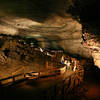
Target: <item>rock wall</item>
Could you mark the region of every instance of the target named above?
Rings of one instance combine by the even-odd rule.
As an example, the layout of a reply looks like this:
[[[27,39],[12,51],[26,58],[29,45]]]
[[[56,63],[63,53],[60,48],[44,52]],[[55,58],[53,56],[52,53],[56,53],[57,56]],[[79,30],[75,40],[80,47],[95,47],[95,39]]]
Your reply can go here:
[[[40,41],[38,42],[43,41],[39,44],[41,44],[43,48],[47,48],[49,46],[54,45],[51,47],[57,48],[61,48],[65,50],[66,52],[71,53],[74,55],[76,55],[84,57],[91,58],[91,54],[88,49],[84,48],[81,44],[82,38],[81,40],[82,33],[83,21],[81,16],[84,16],[83,12],[85,11],[85,8],[94,4],[94,0],[91,0],[91,2],[87,0],[46,0],[42,1],[38,0],[24,0],[20,1],[16,0],[17,1],[7,0],[6,2],[2,1],[0,5],[0,17],[0,33],[7,34],[15,35],[19,35],[29,37],[35,37],[35,38]]]
[[[71,53],[74,55],[78,55],[83,57],[92,58],[91,53],[88,48],[83,47],[83,45],[81,45],[82,40],[81,35],[82,37],[82,30],[83,30],[85,26],[89,29],[90,33],[93,30],[90,30],[96,26],[91,24],[94,20],[94,24],[95,24],[99,18],[95,12],[99,9],[98,5],[97,0],[90,0],[92,1],[84,0],[46,0],[42,1],[38,0],[28,1],[29,0],[16,1],[18,0],[14,1],[7,0],[6,2],[2,1],[0,5],[1,5],[0,8],[0,33],[7,34],[15,35],[19,35],[27,37],[34,37],[38,40],[41,46],[41,47],[46,48],[50,47],[50,46],[57,49],[60,48],[60,49],[64,49],[66,52]],[[92,27],[90,28],[89,27],[88,28],[86,24],[90,25]],[[99,28],[95,30],[97,31]],[[41,41],[43,42],[40,43],[40,40]],[[93,15],[92,13],[93,11]]]

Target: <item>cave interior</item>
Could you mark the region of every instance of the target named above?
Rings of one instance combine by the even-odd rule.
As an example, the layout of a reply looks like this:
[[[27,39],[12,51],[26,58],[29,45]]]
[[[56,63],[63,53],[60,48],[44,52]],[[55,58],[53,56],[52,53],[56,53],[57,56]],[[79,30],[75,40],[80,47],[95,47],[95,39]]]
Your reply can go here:
[[[73,58],[78,59],[82,65],[84,69],[84,75],[82,84],[77,86],[73,89],[67,93],[68,96],[61,96],[64,94],[59,94],[58,99],[54,97],[55,94],[51,95],[53,94],[48,93],[48,94],[52,96],[50,98],[45,96],[44,93],[47,93],[45,92],[43,91],[43,98],[40,99],[43,100],[51,100],[53,97],[53,100],[61,100],[61,99],[65,100],[65,97],[69,100],[83,100],[100,100],[100,79],[99,81],[100,73],[100,52],[99,54],[100,48],[100,17],[99,13],[100,9],[100,5],[98,0],[42,0],[9,0],[3,1],[5,0],[0,0],[0,76],[0,80],[2,75],[10,71],[11,72],[10,68],[15,70],[16,65],[17,66],[22,67],[22,66],[26,66],[26,70],[34,70],[38,71],[38,69],[44,70],[44,66],[45,62],[43,62],[48,60],[49,63],[53,63],[54,61],[59,60],[59,55],[55,58],[57,59],[50,60],[51,58],[41,53],[42,51],[37,52],[34,48],[38,48],[39,47],[44,49],[46,53],[55,50],[60,51],[58,50],[64,51],[64,53],[72,57]],[[22,84],[9,86],[5,88],[5,87],[0,86],[0,96],[4,98],[6,96],[9,98],[24,99],[29,99],[34,98],[34,100],[38,100],[37,97],[33,96],[31,87],[32,88],[36,87],[36,93],[33,94],[37,95],[35,96],[40,95],[41,98],[41,92],[42,90],[39,90],[38,86],[41,82],[43,88],[48,84],[42,84],[42,81],[47,81],[45,80],[44,80],[37,82],[30,80],[27,82],[23,82]],[[54,66],[61,66],[55,63],[54,63]],[[33,65],[37,66],[37,68],[32,68]],[[22,91],[23,93],[21,94],[17,92]],[[28,92],[24,92],[24,89],[25,87],[25,89]],[[40,91],[38,95],[37,91]],[[28,48],[30,47],[35,47],[33,48]],[[5,69],[7,69],[8,68],[7,72]],[[51,84],[52,87],[52,81],[50,84]],[[30,84],[31,85],[26,85],[26,84]],[[19,90],[17,88],[20,87]],[[13,93],[11,92],[14,91]]]

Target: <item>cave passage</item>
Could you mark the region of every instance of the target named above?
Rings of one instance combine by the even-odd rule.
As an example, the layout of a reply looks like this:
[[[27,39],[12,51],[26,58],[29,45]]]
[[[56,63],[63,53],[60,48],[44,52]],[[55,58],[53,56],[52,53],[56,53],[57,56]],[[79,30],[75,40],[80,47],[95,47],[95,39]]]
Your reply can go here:
[[[9,0],[3,1],[5,0],[0,0],[0,77],[3,76],[8,75],[7,72],[12,75],[10,71],[18,69],[23,66],[26,67],[26,71],[33,70],[44,70],[46,66],[48,69],[55,66],[61,66],[61,63],[54,63],[61,57],[57,55],[56,58],[51,59],[52,54],[49,54],[52,50],[57,51],[62,51],[70,56],[74,59],[76,59],[80,61],[84,69],[84,78],[82,84],[77,85],[75,88],[71,89],[73,86],[79,82],[78,79],[81,80],[82,77],[79,77],[82,73],[75,74],[72,70],[70,73],[66,71],[63,77],[54,77],[57,76],[53,73],[52,77],[43,76],[40,80],[35,79],[30,79],[27,81],[22,80],[16,84],[11,85],[6,87],[2,87],[1,81],[0,84],[0,96],[3,97],[7,96],[8,98],[12,99],[16,97],[16,99],[31,99],[31,96],[35,100],[49,100],[59,100],[63,99],[64,100],[67,98],[67,100],[100,100],[100,82],[99,78],[100,74],[100,69],[94,65],[94,59],[92,53],[96,51],[97,54],[100,49],[99,43],[100,39],[100,15],[99,13],[100,9],[100,5],[97,0],[41,0]],[[88,44],[88,48],[86,47],[83,46],[83,41]],[[70,78],[63,80],[69,74]],[[90,39],[94,40],[95,37],[96,41],[87,41]],[[41,53],[43,49],[46,53]],[[33,67],[33,62],[35,62],[35,67]],[[69,89],[72,91],[65,92]],[[92,43],[93,47],[89,47]],[[58,74],[59,71],[54,71]],[[83,35],[83,40],[81,39]],[[47,87],[45,91],[45,86]],[[53,72],[49,72],[50,74]],[[44,61],[49,60],[46,62]],[[92,39],[91,37],[92,34]]]

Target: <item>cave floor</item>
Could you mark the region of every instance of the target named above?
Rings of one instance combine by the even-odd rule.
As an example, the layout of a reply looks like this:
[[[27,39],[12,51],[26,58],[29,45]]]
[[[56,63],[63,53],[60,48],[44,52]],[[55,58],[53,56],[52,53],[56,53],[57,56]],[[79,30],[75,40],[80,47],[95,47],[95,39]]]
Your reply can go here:
[[[5,89],[5,94],[4,92],[5,97],[9,97],[8,98],[10,97],[11,99],[15,98],[22,99],[20,98],[28,99],[26,98],[31,99],[31,97],[37,100],[40,100],[40,99],[38,99],[36,99],[40,97],[37,96],[40,95],[41,97],[41,93],[44,93],[44,95],[49,91],[43,91],[45,87],[46,88],[50,90],[54,90],[53,91],[55,90],[48,88],[50,84],[50,86],[51,86],[55,85],[53,84],[59,82],[59,78],[62,78],[60,77],[51,77],[49,78],[43,78],[39,80],[33,81],[35,80],[30,80],[22,82],[21,84],[17,84],[16,86],[8,88]],[[97,72],[96,74],[93,70],[93,72],[88,73],[86,79],[84,79],[84,82],[80,85],[70,91],[66,94],[67,96],[67,100],[100,100],[100,85],[99,83],[100,81],[97,80],[98,76],[97,77]],[[41,98],[42,100],[44,98]],[[34,96],[33,94],[34,92]]]

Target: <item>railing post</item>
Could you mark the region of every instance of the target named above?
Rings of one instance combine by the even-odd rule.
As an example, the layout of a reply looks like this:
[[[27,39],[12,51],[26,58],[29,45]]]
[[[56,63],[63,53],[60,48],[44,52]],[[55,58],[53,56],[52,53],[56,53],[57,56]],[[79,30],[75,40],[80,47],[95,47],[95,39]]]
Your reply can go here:
[[[40,77],[40,72],[38,72],[38,80]]]
[[[24,72],[24,74],[24,79],[26,76]]]
[[[12,76],[13,80],[13,84],[15,81],[15,76]]]
[[[25,72],[25,68],[23,67],[24,79],[26,77]]]

